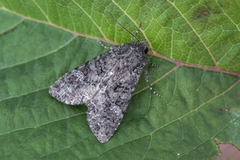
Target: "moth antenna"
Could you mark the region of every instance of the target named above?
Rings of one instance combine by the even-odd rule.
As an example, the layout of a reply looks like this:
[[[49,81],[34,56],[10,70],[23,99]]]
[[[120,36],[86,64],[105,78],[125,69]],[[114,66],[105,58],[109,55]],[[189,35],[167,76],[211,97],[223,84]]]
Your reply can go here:
[[[102,13],[104,14],[116,23],[118,24],[125,30],[133,36],[133,38],[131,42],[131,43],[135,43],[134,42],[136,38],[139,42],[140,41],[136,36],[139,30],[142,23],[142,21],[140,24],[137,30],[135,35],[134,35],[127,29],[122,25],[114,19],[110,17],[110,16],[103,12]],[[168,58],[166,59],[168,59],[172,62],[176,64],[177,66],[181,65],[179,64],[175,61],[166,55],[152,48],[148,47],[148,48],[157,52],[163,55],[164,56]]]
[[[131,43],[134,43],[136,37],[141,26],[142,22],[141,22],[135,34],[135,35],[131,41]],[[138,41],[139,41],[139,40],[138,39]]]
[[[116,23],[118,24],[124,29],[128,32],[136,39],[139,41],[141,41],[127,29],[122,25],[114,19],[110,17],[110,16],[103,12],[102,13],[104,14]]]

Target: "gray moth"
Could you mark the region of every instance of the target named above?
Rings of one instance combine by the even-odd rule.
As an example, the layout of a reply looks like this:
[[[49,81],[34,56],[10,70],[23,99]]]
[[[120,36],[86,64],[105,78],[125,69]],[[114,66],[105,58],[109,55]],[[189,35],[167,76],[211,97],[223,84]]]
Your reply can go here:
[[[138,30],[130,43],[124,43],[118,46],[112,47],[111,50],[96,57],[82,65],[70,71],[64,75],[50,87],[49,92],[56,99],[66,104],[75,105],[85,104],[88,108],[87,115],[87,119],[90,128],[98,140],[102,143],[107,142],[113,135],[120,124],[140,77],[141,73],[145,68],[146,78],[151,90],[153,90],[148,80],[147,64],[151,62],[147,59],[146,55],[148,52],[148,42],[142,41],[134,42],[138,31]],[[159,96],[154,90],[153,92],[157,95]]]

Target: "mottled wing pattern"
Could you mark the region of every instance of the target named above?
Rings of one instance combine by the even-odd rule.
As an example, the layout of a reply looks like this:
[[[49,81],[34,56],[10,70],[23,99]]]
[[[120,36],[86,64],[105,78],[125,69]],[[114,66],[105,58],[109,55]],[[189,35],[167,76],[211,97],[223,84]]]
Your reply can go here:
[[[147,62],[143,52],[145,46],[145,49],[148,44],[147,42],[140,42],[135,45],[127,43],[113,49],[95,58],[67,73],[52,85],[49,91],[50,94],[61,102],[68,104],[76,105],[84,103],[88,106],[87,119],[91,129],[94,134],[101,143],[107,142],[112,136],[119,125],[122,119],[137,84],[143,69],[146,66]]]
[[[109,70],[110,69],[105,66],[106,62],[103,60],[105,60],[112,57],[111,51],[110,51],[100,55],[80,66],[68,72],[64,75],[51,86],[49,90],[49,93],[58,100],[64,103],[73,105],[77,105],[85,103],[88,100],[96,93],[99,89],[97,85],[101,81],[101,77],[106,74]]]
[[[87,118],[91,129],[94,134],[101,143],[105,143],[111,138],[115,131],[118,127],[123,117],[128,105],[134,91],[138,82],[140,74],[135,73],[141,71],[141,70],[134,72],[127,67],[121,69],[120,73],[116,74],[111,77],[112,84],[104,88],[100,91],[90,100],[86,104],[88,108]]]

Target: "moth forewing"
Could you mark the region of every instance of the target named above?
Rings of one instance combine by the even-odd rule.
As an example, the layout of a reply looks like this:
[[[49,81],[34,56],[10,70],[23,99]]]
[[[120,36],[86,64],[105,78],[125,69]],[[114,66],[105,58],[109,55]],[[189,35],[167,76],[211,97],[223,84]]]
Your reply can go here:
[[[148,51],[148,42],[144,41],[140,41],[136,37],[139,29],[138,29],[131,42],[132,43],[125,43],[119,46],[115,46],[109,51],[100,55],[80,66],[65,74],[50,87],[49,93],[58,100],[64,103],[72,105],[86,104],[88,108],[87,115],[87,120],[92,131],[97,138],[102,143],[107,142],[112,136],[118,127],[122,120],[125,112],[138,82],[141,74],[143,70],[149,62],[145,55]],[[139,42],[134,43],[135,39]]]

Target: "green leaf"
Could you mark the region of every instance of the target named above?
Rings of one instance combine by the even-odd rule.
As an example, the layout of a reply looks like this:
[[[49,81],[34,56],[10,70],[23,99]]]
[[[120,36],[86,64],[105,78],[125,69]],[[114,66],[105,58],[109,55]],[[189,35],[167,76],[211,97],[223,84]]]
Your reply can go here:
[[[224,143],[231,142],[239,148],[240,144],[240,97],[240,31],[240,20],[238,14],[240,3],[236,1],[211,0],[195,1],[121,1],[94,1],[66,0],[62,1],[34,0],[9,1],[0,0],[0,99],[0,159],[162,159],[213,159],[219,154],[218,147],[214,141]],[[134,34],[141,21],[142,23],[138,38],[143,41],[148,41],[151,47],[176,60],[181,66],[177,66],[161,55],[148,56],[156,64],[163,64],[160,68],[149,67],[149,77],[155,91],[161,94],[163,98],[157,97],[150,91],[143,75],[140,80],[119,128],[109,142],[102,144],[96,139],[90,129],[86,120],[86,105],[72,106],[61,103],[49,95],[48,90],[51,85],[65,73],[108,50],[101,47],[96,39],[99,38],[108,43],[106,45],[126,43],[131,42],[132,36],[121,27],[106,16],[102,12],[115,19]]]

